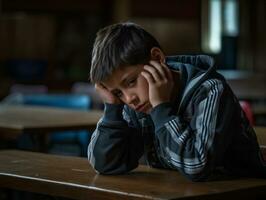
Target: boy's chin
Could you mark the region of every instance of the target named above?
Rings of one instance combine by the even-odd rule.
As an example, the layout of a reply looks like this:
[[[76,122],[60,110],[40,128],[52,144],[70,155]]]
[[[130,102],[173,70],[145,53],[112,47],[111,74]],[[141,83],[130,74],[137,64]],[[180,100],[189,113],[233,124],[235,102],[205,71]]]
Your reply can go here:
[[[147,108],[146,110],[140,111],[134,110],[137,112],[138,112],[146,114],[150,114],[150,113],[152,109],[152,107]]]

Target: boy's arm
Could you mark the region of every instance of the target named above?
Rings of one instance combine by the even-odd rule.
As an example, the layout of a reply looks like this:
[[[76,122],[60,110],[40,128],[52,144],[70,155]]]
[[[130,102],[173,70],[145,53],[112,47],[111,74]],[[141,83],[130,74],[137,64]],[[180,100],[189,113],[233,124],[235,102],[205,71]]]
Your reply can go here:
[[[90,143],[88,147],[88,158],[91,164],[95,169],[98,173],[107,174],[118,174],[128,172],[138,166],[138,161],[143,153],[143,145],[141,135],[136,128],[129,127],[128,123],[124,120],[122,115],[124,104],[109,104],[105,103],[105,109],[103,118],[99,121],[97,127],[92,136]]]
[[[231,108],[231,113],[233,113],[232,105],[234,102],[233,98],[229,95],[224,93],[224,86],[220,80],[215,79],[206,81],[202,84],[196,97],[192,99],[194,105],[191,107],[191,111],[194,112],[192,119],[186,122],[179,116],[173,115],[172,105],[165,103],[160,104],[152,110],[151,115],[155,125],[155,134],[159,143],[159,150],[162,157],[171,166],[177,169],[190,179],[196,181],[203,180],[208,177],[214,166],[214,159],[218,158],[220,159],[223,155],[227,145],[228,139],[226,140],[225,132],[226,128],[230,122],[232,115],[230,112],[219,112],[221,104],[221,100],[223,99],[224,109]],[[222,118],[229,121],[218,124],[218,115],[226,115],[228,116]],[[219,135],[217,135],[217,125],[219,128]]]

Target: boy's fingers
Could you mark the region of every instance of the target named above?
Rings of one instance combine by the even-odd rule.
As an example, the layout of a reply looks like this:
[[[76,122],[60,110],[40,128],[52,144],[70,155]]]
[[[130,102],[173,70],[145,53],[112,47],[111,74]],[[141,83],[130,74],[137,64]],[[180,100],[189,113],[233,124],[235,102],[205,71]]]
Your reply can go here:
[[[162,78],[168,77],[167,76],[167,74],[164,68],[164,66],[160,65],[162,64],[155,61],[151,60],[150,63],[150,64],[156,68]]]
[[[96,83],[95,85],[95,89],[98,90],[104,90],[105,89],[103,85],[99,83]]]
[[[149,84],[153,84],[155,81],[151,74],[150,73],[146,71],[142,71],[141,74],[148,82]]]
[[[166,74],[167,79],[171,81],[173,80],[173,76],[171,71],[168,66],[164,63],[161,62],[160,65],[161,63],[162,68]]]
[[[150,74],[154,80],[155,81],[160,81],[162,78],[158,71],[155,67],[147,65],[144,65],[144,70]]]
[[[101,83],[97,83],[96,85],[95,83],[95,90],[99,92],[105,92],[103,93],[109,92],[107,88]]]
[[[97,90],[101,87],[100,86],[97,82],[94,86],[95,90]]]

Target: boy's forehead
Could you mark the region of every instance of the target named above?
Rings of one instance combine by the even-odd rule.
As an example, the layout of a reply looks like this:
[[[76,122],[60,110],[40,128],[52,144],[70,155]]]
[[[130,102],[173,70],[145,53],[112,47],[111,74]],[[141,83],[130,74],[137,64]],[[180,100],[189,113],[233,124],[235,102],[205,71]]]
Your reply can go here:
[[[133,75],[140,73],[143,67],[144,66],[138,65],[133,65],[135,66],[121,67],[119,68],[114,71],[113,72],[113,73],[102,82],[105,86],[109,88],[109,87],[113,87],[117,86],[121,84],[123,84],[124,81],[128,79],[127,78]]]

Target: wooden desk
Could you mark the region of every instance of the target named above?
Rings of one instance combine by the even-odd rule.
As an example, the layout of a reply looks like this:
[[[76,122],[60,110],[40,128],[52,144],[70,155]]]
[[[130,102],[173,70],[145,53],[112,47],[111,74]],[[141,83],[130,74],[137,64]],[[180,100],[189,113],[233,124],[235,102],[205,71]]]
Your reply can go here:
[[[0,106],[0,138],[3,137],[9,139],[15,139],[19,135],[24,132],[36,134],[43,133],[47,133],[52,131],[69,130],[75,130],[82,129],[91,130],[95,128],[99,119],[102,115],[103,111],[79,111],[67,109],[55,108],[48,107],[28,106]]]
[[[75,157],[58,156],[39,153],[16,151],[0,151],[0,187],[15,189],[75,199],[94,199],[92,200],[103,199],[108,200],[113,199],[117,200],[124,199],[155,199],[159,200],[172,199],[202,199],[206,200],[211,199],[254,199],[259,197],[266,198],[266,180],[249,178],[196,183],[189,181],[176,171],[153,169],[146,166],[141,166],[129,174],[113,176],[111,175],[106,176],[96,174],[89,164],[87,159]]]
[[[254,129],[256,133],[259,144],[263,147],[266,148],[266,127],[260,126],[255,126]]]

